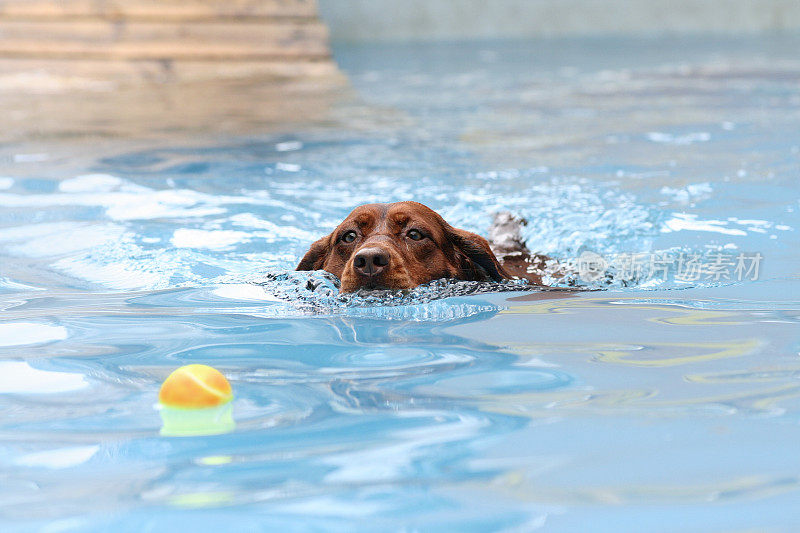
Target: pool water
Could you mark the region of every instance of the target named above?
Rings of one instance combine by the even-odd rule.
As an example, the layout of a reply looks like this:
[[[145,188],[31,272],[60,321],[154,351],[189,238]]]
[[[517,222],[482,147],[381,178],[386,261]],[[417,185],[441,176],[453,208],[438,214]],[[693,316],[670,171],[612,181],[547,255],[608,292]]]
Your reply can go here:
[[[785,531],[797,528],[800,496],[800,113],[800,37],[770,39],[531,41],[341,47],[335,55],[351,82],[320,122],[207,141],[175,133],[173,142],[117,143],[115,151],[85,145],[72,161],[54,160],[59,148],[6,144],[0,190],[0,519],[4,531],[318,530],[323,531]],[[391,298],[338,298],[333,282],[320,273],[290,273],[311,242],[330,230],[357,204],[407,199],[423,201],[456,226],[485,234],[494,211],[508,210],[529,220],[523,232],[529,247],[569,266],[567,277],[553,276],[551,283],[594,289],[580,292],[524,291],[470,293],[440,283]],[[233,384],[235,431],[213,435],[162,436],[157,396],[161,382],[174,368],[188,363],[206,363],[223,371]],[[577,272],[589,252],[605,260],[600,276]]]

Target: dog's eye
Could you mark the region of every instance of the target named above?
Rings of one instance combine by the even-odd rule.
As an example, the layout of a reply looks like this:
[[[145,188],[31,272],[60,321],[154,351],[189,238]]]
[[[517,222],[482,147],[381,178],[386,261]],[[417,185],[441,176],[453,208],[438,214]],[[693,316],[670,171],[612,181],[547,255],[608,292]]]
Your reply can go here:
[[[419,230],[413,229],[409,231],[408,230],[407,236],[413,240],[417,241],[421,240],[425,237],[424,236]]]
[[[351,230],[352,231],[348,231],[342,235],[341,240],[342,241],[346,243],[352,243],[356,238],[356,232]]]

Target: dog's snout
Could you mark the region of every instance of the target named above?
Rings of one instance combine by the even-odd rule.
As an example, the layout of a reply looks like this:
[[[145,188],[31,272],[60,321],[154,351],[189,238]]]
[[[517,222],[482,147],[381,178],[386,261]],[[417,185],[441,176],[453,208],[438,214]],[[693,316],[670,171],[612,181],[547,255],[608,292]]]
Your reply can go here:
[[[384,249],[372,247],[374,248],[365,248],[357,252],[354,258],[354,267],[357,272],[365,276],[370,277],[375,276],[385,269],[389,264],[389,254]]]

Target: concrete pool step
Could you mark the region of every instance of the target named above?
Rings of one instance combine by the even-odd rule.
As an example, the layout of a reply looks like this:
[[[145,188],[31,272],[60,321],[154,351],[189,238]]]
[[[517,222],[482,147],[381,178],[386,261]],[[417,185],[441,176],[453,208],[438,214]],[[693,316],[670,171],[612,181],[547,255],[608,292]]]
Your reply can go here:
[[[104,80],[135,80],[144,73],[147,79],[155,79],[148,72],[155,70],[161,80],[215,78],[219,76],[270,75],[281,77],[324,76],[337,74],[329,48],[327,27],[318,19],[315,0],[0,0],[0,74],[23,72],[32,68],[60,76],[64,73]]]
[[[271,21],[177,22],[122,21],[118,22],[73,20],[69,21],[16,21],[0,20],[0,55],[26,57],[81,58],[132,59],[242,59],[309,58],[328,59],[330,54],[327,42],[327,28],[320,22]]]
[[[0,4],[0,18],[31,19],[98,18],[114,20],[124,19],[131,20],[194,20],[253,17],[270,18],[306,18],[314,20],[317,18],[317,6],[315,0],[230,0],[226,1],[208,0],[203,1],[193,0],[3,0]]]
[[[56,139],[160,136],[168,131],[221,132],[263,131],[281,124],[315,122],[327,116],[330,103],[346,83],[331,57],[327,26],[318,18],[316,0],[0,0],[0,111],[7,119],[2,139]]]

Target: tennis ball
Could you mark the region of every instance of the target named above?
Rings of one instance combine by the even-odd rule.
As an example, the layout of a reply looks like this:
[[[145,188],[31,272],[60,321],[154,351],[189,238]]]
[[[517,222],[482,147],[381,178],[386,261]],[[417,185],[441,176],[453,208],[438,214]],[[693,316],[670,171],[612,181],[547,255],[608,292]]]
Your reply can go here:
[[[218,435],[233,431],[236,425],[233,416],[232,402],[217,406],[200,408],[179,408],[162,405],[160,411],[162,422],[161,435],[171,437]]]
[[[221,372],[209,366],[200,364],[191,364],[179,368],[172,372],[163,383],[159,395],[159,400],[162,405],[174,408],[204,408],[222,405],[230,401],[233,396],[230,384]]]

